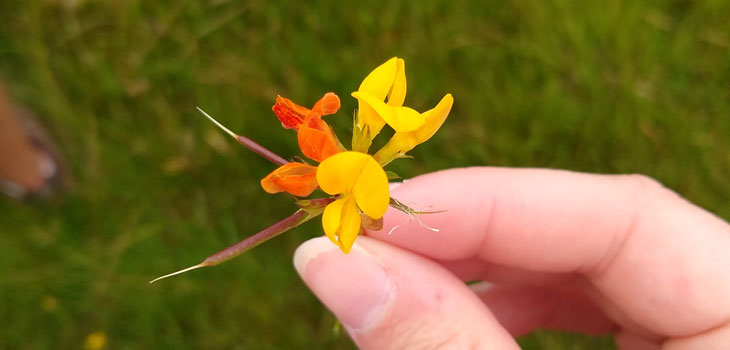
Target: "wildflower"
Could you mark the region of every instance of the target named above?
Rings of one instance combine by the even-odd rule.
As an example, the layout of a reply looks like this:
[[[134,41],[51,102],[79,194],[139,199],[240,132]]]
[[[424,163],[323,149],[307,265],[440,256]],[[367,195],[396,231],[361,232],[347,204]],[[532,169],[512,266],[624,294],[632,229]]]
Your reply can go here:
[[[361,221],[360,210],[371,219],[380,219],[384,214],[390,202],[388,180],[384,170],[370,155],[358,152],[348,151],[332,156],[321,163],[317,170],[317,181],[322,190],[331,195],[340,195],[337,199],[325,207],[322,220],[324,231],[331,241],[339,245],[344,252],[348,253],[361,229]]]
[[[383,148],[378,151],[374,156],[379,163],[384,166],[394,159],[405,156],[405,153],[411,150],[416,146],[430,139],[442,125],[448,116],[453,104],[453,98],[451,94],[447,94],[442,99],[434,108],[422,114],[425,123],[420,127],[411,131],[397,131]]]
[[[100,350],[106,347],[107,340],[107,336],[105,332],[101,331],[97,331],[88,335],[85,340],[85,350]]]
[[[340,108],[340,101],[337,95],[331,92],[324,95],[314,106],[311,110],[296,104],[282,96],[277,97],[276,103],[272,108],[284,128],[297,130],[299,146],[303,154],[309,158],[319,162],[339,152],[339,143],[333,131],[320,117],[334,113]],[[315,175],[316,167],[299,162],[291,162],[281,166],[260,181],[265,192],[271,193],[286,192],[299,197],[309,196],[317,187]]]
[[[42,298],[40,305],[41,307],[44,311],[51,312],[57,309],[59,305],[59,302],[57,298],[51,295],[47,295]]]
[[[417,145],[431,138],[447,118],[453,104],[453,97],[447,93],[432,110],[421,113],[403,105],[406,93],[405,63],[402,59],[394,57],[373,70],[352,95],[358,102],[358,110],[353,128],[352,151],[346,150],[322,117],[337,112],[341,102],[335,93],[327,93],[310,109],[298,105],[280,95],[272,108],[284,128],[296,130],[299,148],[307,158],[319,162],[318,166],[288,161],[245,136],[235,134],[200,109],[203,114],[247,148],[280,166],[260,181],[262,188],[269,193],[287,192],[299,198],[295,201],[299,208],[294,214],[239,242],[206,258],[200,263],[158,278],[152,282],[198,268],[217,265],[233,258],[272,238],[322,214],[322,225],[326,236],[346,253],[350,251],[358,234],[365,228],[377,230],[382,228],[382,218],[389,205],[412,216],[424,213],[413,209],[389,195],[388,176],[383,167],[394,159],[402,157]],[[372,142],[387,123],[395,132],[386,145],[373,155],[367,154]],[[300,199],[312,194],[318,187],[330,197],[308,199]]]
[[[383,126],[387,123],[396,130],[405,131],[413,130],[422,124],[417,112],[410,108],[402,106],[406,95],[407,86],[405,74],[405,64],[403,59],[394,57],[373,70],[363,81],[356,92],[351,95],[358,100],[358,109],[353,139],[353,150],[366,152],[375,136],[382,130]],[[382,108],[388,106],[392,108]]]
[[[314,106],[311,110],[297,105],[288,99],[278,96],[275,104],[272,108],[275,113],[281,122],[283,127],[297,130],[299,146],[305,156],[319,162],[339,151],[339,143],[331,128],[321,118],[322,116],[336,113],[339,109],[340,105],[339,97],[335,94],[330,92],[324,95]]]
[[[407,151],[430,138],[441,125],[450,111],[453,99],[450,95],[446,95],[434,109],[422,114],[411,108],[403,106],[406,93],[405,65],[402,59],[392,58],[371,72],[363,81],[358,90],[351,95],[358,100],[359,107],[356,128],[353,140],[353,148],[367,151],[373,138],[378,134],[384,124],[388,124],[395,132],[395,136],[385,149],[380,150],[375,157],[381,165],[387,164],[395,158],[404,156]]]
[[[278,168],[261,180],[261,185],[266,192],[273,194],[273,193],[286,192],[298,197],[304,197],[308,196],[317,188],[316,175],[317,167],[297,162],[290,162]]]

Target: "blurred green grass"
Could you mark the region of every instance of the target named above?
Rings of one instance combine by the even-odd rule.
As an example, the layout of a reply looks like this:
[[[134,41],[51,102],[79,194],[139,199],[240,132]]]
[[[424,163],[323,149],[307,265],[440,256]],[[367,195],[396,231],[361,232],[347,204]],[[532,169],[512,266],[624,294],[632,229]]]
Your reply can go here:
[[[70,162],[77,183],[74,192],[48,202],[24,204],[0,198],[0,319],[0,349],[78,349],[88,334],[101,330],[109,336],[108,349],[348,349],[354,347],[326,309],[303,286],[289,262],[297,244],[321,232],[314,222],[276,239],[223,266],[195,272],[151,286],[146,283],[155,276],[186,266],[264,227],[294,210],[288,197],[266,195],[257,184],[273,167],[225,138],[194,111],[198,105],[238,132],[250,135],[282,155],[298,154],[293,134],[281,129],[270,108],[277,93],[307,105],[329,90],[343,97],[343,113],[331,120],[342,139],[348,139],[349,113],[357,106],[348,96],[372,67],[395,55],[406,58],[409,83],[408,104],[421,110],[433,105],[448,91],[457,99],[449,120],[433,140],[414,150],[415,160],[397,162],[392,169],[405,177],[445,168],[474,165],[564,168],[588,172],[649,174],[720,217],[730,218],[730,137],[730,31],[726,25],[730,4],[724,1],[616,1],[599,4],[580,1],[532,2],[522,1],[476,2],[464,0],[342,2],[329,0],[312,3],[292,1],[56,1],[0,2],[0,73],[18,101],[34,110],[51,130]],[[612,349],[611,339],[540,331],[519,340],[525,349]]]

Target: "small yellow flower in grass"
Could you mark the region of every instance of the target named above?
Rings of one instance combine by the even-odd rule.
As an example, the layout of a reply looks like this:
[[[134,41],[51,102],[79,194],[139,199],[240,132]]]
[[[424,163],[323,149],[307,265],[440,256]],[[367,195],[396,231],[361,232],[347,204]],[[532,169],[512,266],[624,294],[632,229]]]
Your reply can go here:
[[[86,338],[85,341],[85,350],[100,350],[106,347],[107,339],[107,335],[103,331],[100,331],[89,334]]]
[[[388,182],[386,173],[373,157],[364,153],[350,151],[338,153],[324,160],[318,167],[316,176],[318,184],[323,191],[331,195],[340,195],[337,199],[325,208],[322,220],[325,233],[333,242],[339,245],[343,252],[348,253],[361,229],[362,220],[360,215],[360,211],[372,219],[380,219],[385,213],[390,201]]]
[[[41,300],[40,305],[42,309],[48,312],[50,312],[55,311],[58,307],[59,304],[58,299],[51,295],[45,295]]]
[[[430,139],[442,125],[448,116],[453,104],[453,98],[451,94],[447,94],[442,99],[434,108],[423,113],[424,124],[420,127],[414,130],[405,132],[396,130],[396,132],[384,147],[377,152],[374,156],[377,161],[383,166],[397,158],[402,157],[416,146]]]

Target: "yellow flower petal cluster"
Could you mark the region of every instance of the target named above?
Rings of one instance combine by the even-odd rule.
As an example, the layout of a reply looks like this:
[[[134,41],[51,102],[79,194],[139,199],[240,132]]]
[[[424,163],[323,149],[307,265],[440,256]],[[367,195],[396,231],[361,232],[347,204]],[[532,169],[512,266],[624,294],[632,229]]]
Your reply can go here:
[[[297,137],[302,154],[321,163],[317,166],[286,160],[245,136],[235,134],[199,108],[197,109],[224,131],[250,150],[280,166],[261,181],[263,189],[270,193],[286,192],[296,197],[299,208],[294,214],[239,242],[210,256],[198,264],[160,277],[151,282],[203,267],[218,265],[235,257],[270,239],[322,214],[323,230],[329,239],[340,247],[344,253],[349,253],[357,236],[365,228],[377,230],[383,227],[382,219],[389,205],[410,215],[418,212],[390,197],[388,179],[383,167],[394,159],[402,157],[417,145],[431,138],[444,122],[453,106],[453,97],[447,93],[434,108],[422,113],[404,105],[407,88],[404,59],[394,57],[374,69],[351,95],[359,102],[353,130],[352,151],[345,150],[330,126],[320,118],[334,113],[340,108],[340,99],[333,93],[326,93],[310,110],[280,96],[272,108],[284,128],[297,130]],[[374,155],[368,154],[371,143],[387,123],[394,131],[393,137]],[[106,333],[99,332],[88,335],[85,347],[90,350],[98,350],[106,345]],[[304,199],[312,194],[318,187],[332,197]]]
[[[384,117],[381,113],[383,104],[397,109],[402,106],[405,99],[407,87],[405,73],[405,64],[403,59],[394,57],[376,68],[363,80],[357,91],[352,94],[358,101],[358,115],[357,126],[362,129],[367,128],[371,139],[375,137],[380,131],[390,116],[390,113]]]
[[[362,229],[362,215],[367,215],[370,219],[378,220],[382,218],[390,202],[387,177],[382,167],[395,159],[403,156],[417,145],[431,138],[444,122],[453,106],[453,96],[446,94],[434,108],[422,113],[403,105],[405,100],[407,87],[405,71],[405,63],[402,58],[394,57],[379,66],[369,73],[352,96],[358,100],[358,110],[353,132],[353,151],[342,152],[325,159],[317,168],[316,178],[318,186],[328,194],[337,196],[335,201],[329,204],[323,211],[323,228],[326,235],[346,253],[350,251],[355,239]],[[372,156],[367,153],[374,139],[386,124],[396,131],[386,145]]]
[[[449,93],[432,109],[422,113],[404,105],[407,87],[404,59],[393,57],[370,72],[352,95],[359,102],[353,131],[352,152],[341,147],[330,127],[320,119],[321,115],[332,114],[340,107],[339,100],[333,93],[327,94],[310,110],[279,96],[273,108],[284,127],[298,130],[300,146],[305,155],[321,163],[317,166],[301,163],[285,163],[262,181],[262,185],[267,192],[275,193],[284,191],[299,197],[307,197],[318,188],[332,196],[332,202],[323,207],[310,208],[312,214],[323,214],[322,223],[325,234],[347,254],[363,227],[377,227],[382,224],[382,218],[391,202],[388,185],[388,177],[382,167],[395,159],[403,156],[417,145],[431,138],[444,122],[453,106],[453,98]],[[373,155],[368,154],[372,141],[386,125],[394,130],[393,136],[382,148]],[[304,134],[310,128],[318,133]]]
[[[430,139],[441,126],[448,116],[453,104],[453,98],[451,94],[446,94],[437,105],[437,106],[421,115],[424,121],[423,125],[416,129],[411,131],[397,131],[384,147],[377,152],[374,157],[380,164],[385,165],[397,158],[402,157],[416,146]]]
[[[381,218],[385,213],[390,201],[388,179],[381,165],[376,162],[372,156],[359,152],[350,151],[338,153],[324,160],[317,169],[317,182],[322,190],[331,195],[339,195],[337,199],[326,207],[323,214],[323,227],[326,235],[346,253],[349,252],[354,241],[361,229],[361,222],[360,210],[366,215],[375,219]]]
[[[385,124],[389,125],[396,133],[384,148],[376,153],[375,158],[381,165],[385,165],[394,159],[403,156],[417,145],[426,141],[438,130],[448,115],[453,104],[453,97],[449,94],[443,97],[437,106],[424,113],[420,113],[411,108],[403,106],[406,94],[407,85],[405,74],[405,64],[403,59],[394,57],[376,68],[364,79],[357,91],[351,94],[358,100],[358,111],[353,140],[353,149],[366,152],[375,136],[380,132]]]

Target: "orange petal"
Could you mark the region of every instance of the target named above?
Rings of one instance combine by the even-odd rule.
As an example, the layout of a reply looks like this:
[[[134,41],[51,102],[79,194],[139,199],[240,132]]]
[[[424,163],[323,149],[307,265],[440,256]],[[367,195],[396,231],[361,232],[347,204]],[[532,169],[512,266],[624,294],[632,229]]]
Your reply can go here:
[[[311,112],[308,108],[303,107],[296,104],[290,100],[280,96],[277,96],[276,102],[272,109],[279,119],[285,129],[298,129],[299,127]]]
[[[339,110],[340,106],[340,99],[336,94],[332,92],[328,92],[316,103],[312,109],[312,114],[319,116],[329,115],[335,113]]]
[[[317,117],[309,120],[298,129],[298,140],[299,146],[303,154],[309,158],[319,162],[339,152],[338,142],[332,131],[326,123]]]
[[[266,192],[272,193],[286,192],[298,197],[305,197],[310,195],[317,187],[316,176],[316,167],[298,162],[292,162],[281,166],[261,180],[261,185]]]

